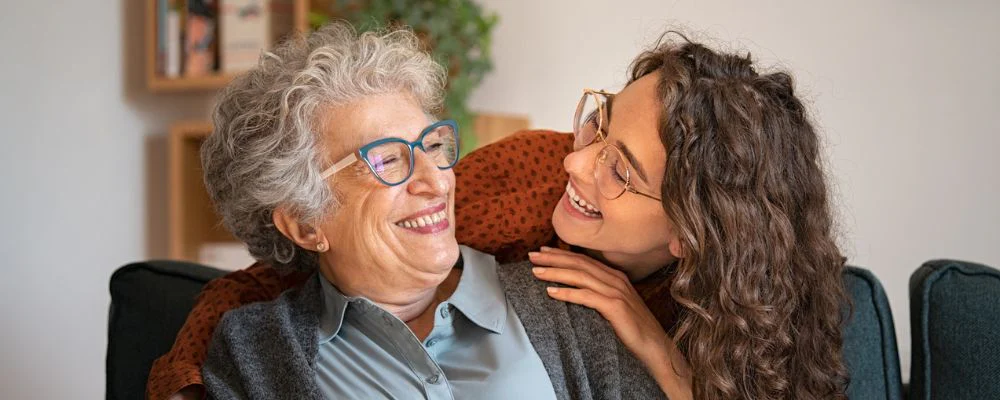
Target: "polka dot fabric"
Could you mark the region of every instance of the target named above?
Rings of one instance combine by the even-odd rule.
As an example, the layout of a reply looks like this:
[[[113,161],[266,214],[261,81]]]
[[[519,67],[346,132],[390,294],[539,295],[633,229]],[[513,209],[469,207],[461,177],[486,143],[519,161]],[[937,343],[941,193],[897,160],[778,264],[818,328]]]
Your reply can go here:
[[[483,147],[465,156],[454,168],[456,176],[456,236],[460,243],[495,256],[502,263],[527,259],[527,253],[544,245],[568,248],[556,238],[551,222],[551,213],[564,192],[568,179],[562,165],[563,158],[573,149],[573,135],[543,130],[531,130],[516,133],[500,141]],[[285,290],[303,284],[309,273],[283,275],[268,265],[259,263],[210,282],[202,291],[170,351],[155,362],[150,373],[147,389],[148,398],[154,400],[166,399],[187,386],[202,384],[200,369],[206,355],[207,345],[222,314],[228,310],[253,302],[272,300]],[[664,278],[658,274],[636,285],[662,323],[672,321],[673,314]]]
[[[456,167],[456,235],[460,243],[495,256],[502,263],[526,259],[527,253],[545,245],[554,245],[555,234],[551,222],[553,209],[565,191],[568,178],[563,167],[563,158],[572,151],[573,141],[572,135],[548,131],[522,131],[467,155]]]

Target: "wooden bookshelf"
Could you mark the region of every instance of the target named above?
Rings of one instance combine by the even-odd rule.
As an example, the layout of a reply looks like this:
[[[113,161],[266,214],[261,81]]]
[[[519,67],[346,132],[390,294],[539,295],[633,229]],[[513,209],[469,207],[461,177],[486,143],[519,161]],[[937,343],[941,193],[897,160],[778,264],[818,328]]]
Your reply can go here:
[[[237,75],[218,73],[206,76],[190,77],[183,76],[174,78],[160,75],[156,70],[157,36],[157,0],[146,0],[146,30],[145,34],[146,62],[146,78],[148,90],[154,93],[187,92],[203,92],[221,89]],[[311,7],[310,0],[292,0],[293,13],[292,17],[293,23],[293,32],[308,32],[308,13]]]
[[[204,121],[178,121],[169,127],[167,168],[168,172],[168,258],[198,262],[203,247],[208,244],[237,242],[235,238],[224,228],[204,187],[200,156],[201,145],[211,132],[211,124]],[[146,76],[148,90],[155,93],[188,92],[211,92],[225,87],[237,75],[231,74],[218,74],[206,76],[170,78],[156,74],[157,38],[157,0],[146,0]],[[529,128],[529,122],[526,117],[510,115],[479,114],[473,124],[478,146],[489,144],[513,132]],[[307,32],[309,28],[308,16],[310,11],[322,12],[331,8],[331,0],[291,0],[293,32]]]
[[[199,250],[205,243],[235,241],[234,237],[223,227],[203,184],[203,173],[200,160],[200,147],[204,140],[211,132],[211,124],[204,122],[183,121],[174,123],[170,129],[168,141],[168,224],[169,258],[197,262],[199,257]]]
[[[232,242],[236,240],[223,226],[204,187],[200,156],[200,147],[207,136],[211,133],[212,127],[209,122],[189,121],[181,121],[173,124],[170,129],[168,141],[168,222],[169,258],[198,262],[201,247],[209,243]],[[474,123],[479,146],[486,145],[516,131],[529,128],[529,119],[521,116],[490,114],[479,114]]]
[[[150,91],[157,93],[176,92],[210,91],[220,89],[227,85],[236,75],[218,74],[214,75],[199,77],[189,77],[171,78],[159,76],[155,76],[150,78],[147,85]]]

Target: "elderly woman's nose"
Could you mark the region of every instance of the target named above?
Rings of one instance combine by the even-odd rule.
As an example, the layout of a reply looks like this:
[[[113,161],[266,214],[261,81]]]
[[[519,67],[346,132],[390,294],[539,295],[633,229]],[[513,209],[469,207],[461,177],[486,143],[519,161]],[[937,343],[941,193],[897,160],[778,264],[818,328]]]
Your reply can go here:
[[[441,170],[429,156],[421,151],[415,151],[414,168],[408,189],[412,194],[429,193],[437,195],[445,194],[449,191],[451,183],[448,176],[451,171],[445,170]]]

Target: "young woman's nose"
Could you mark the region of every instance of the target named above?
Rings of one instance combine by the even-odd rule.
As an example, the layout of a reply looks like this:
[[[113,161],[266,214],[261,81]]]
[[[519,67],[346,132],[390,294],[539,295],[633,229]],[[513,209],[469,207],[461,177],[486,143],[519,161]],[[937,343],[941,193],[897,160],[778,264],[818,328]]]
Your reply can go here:
[[[565,157],[563,162],[564,168],[574,182],[586,184],[593,184],[594,176],[593,170],[594,164],[594,159],[598,150],[596,145],[593,144],[572,152]]]

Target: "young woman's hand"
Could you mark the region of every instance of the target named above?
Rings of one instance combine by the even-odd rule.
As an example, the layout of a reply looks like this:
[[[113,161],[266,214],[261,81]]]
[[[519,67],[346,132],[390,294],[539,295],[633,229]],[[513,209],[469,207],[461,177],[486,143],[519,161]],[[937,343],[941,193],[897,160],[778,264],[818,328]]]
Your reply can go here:
[[[606,318],[621,341],[647,368],[671,400],[691,399],[690,370],[682,355],[646,305],[625,274],[587,256],[559,249],[542,247],[540,252],[529,253],[530,261],[537,266],[533,270],[534,275],[541,280],[563,284],[572,287],[548,287],[548,293],[552,298],[592,308]]]

